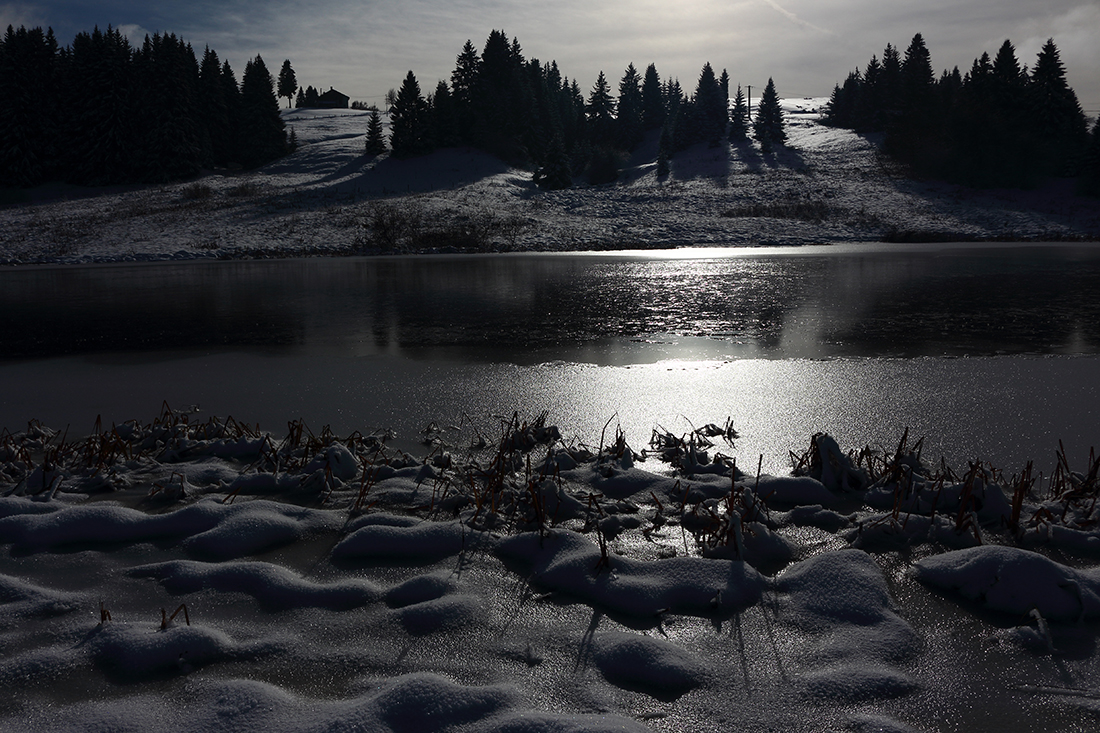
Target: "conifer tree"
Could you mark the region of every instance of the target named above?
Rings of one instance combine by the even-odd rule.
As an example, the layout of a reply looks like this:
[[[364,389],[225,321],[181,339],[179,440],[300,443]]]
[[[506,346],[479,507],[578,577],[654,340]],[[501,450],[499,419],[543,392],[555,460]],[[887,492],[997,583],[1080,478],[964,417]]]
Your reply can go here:
[[[241,92],[235,74],[228,61],[224,60],[222,64],[221,73],[221,80],[227,120],[226,133],[224,143],[225,165],[242,164],[240,141],[243,133],[242,122],[242,103]]]
[[[109,25],[105,32],[96,27],[91,33],[84,32],[77,34],[70,48],[71,76],[68,83],[70,116],[66,121],[65,164],[70,182],[88,185],[101,185],[123,182],[134,179],[134,152],[136,140],[136,104],[132,62],[133,50],[127,38]]]
[[[369,116],[366,136],[365,153],[368,156],[376,156],[386,152],[387,149],[384,137],[383,127],[380,116],[379,111],[374,108]]]
[[[740,143],[746,140],[748,136],[748,113],[745,95],[740,85],[738,85],[734,100],[734,104],[730,114],[729,134],[728,138],[731,143]]]
[[[707,61],[701,71],[693,100],[695,113],[693,122],[695,126],[691,142],[706,142],[713,147],[724,137],[725,127],[728,117],[728,102],[715,75],[711,64]]]
[[[135,86],[142,103],[135,111],[136,128],[134,156],[134,175],[145,182],[162,182],[189,177],[197,173],[202,164],[210,159],[210,150],[204,148],[203,124],[197,118],[197,88],[199,81],[198,65],[191,47],[173,34],[146,36],[143,47],[134,54],[133,61]]]
[[[275,92],[275,82],[261,57],[257,56],[246,64],[241,85],[241,137],[239,142],[241,150],[241,163],[247,167],[258,167],[285,154],[287,145],[285,127],[280,114],[278,102]]]
[[[617,142],[620,148],[627,151],[633,150],[641,142],[643,130],[643,118],[641,80],[633,64],[630,62],[619,84],[619,91],[616,122],[617,132]]]
[[[294,104],[295,108],[301,108],[305,107],[305,89],[301,87],[298,87],[297,93]]]
[[[397,95],[391,113],[391,131],[390,146],[394,155],[398,157],[409,157],[422,154],[428,150],[428,131],[427,106],[415,76],[410,69]]]
[[[429,103],[430,113],[428,122],[429,128],[428,135],[431,147],[452,147],[460,144],[458,125],[457,112],[453,97],[447,85],[443,80],[439,80]]]
[[[786,141],[786,134],[777,92],[773,81],[770,77],[761,99],[753,123],[754,137],[761,145],[763,152],[770,153],[773,149],[774,144],[780,144]]]
[[[288,108],[290,108],[292,100],[298,88],[295,73],[291,66],[290,60],[286,59],[283,63],[278,78],[278,97],[287,97],[288,103]]]
[[[1074,91],[1068,85],[1059,52],[1052,39],[1048,39],[1038,56],[1036,64],[1031,74],[1029,106],[1033,122],[1039,141],[1042,156],[1049,162],[1044,166],[1046,172],[1061,175],[1073,175],[1081,153],[1087,143],[1088,129],[1086,119]]]
[[[533,178],[534,182],[541,188],[549,190],[557,190],[567,188],[572,185],[572,179],[569,162],[560,136],[554,135],[549,143],[545,164],[536,171]]]
[[[648,130],[658,128],[663,125],[666,114],[666,107],[660,79],[654,63],[650,63],[646,69],[642,84],[642,109],[643,127]]]
[[[456,60],[456,66],[451,76],[451,91],[454,102],[458,131],[463,142],[473,143],[472,135],[475,122],[475,101],[480,65],[480,58],[471,40],[467,40]]]
[[[207,47],[204,52],[200,66],[196,101],[199,117],[203,121],[206,136],[209,142],[209,159],[204,165],[224,166],[228,163],[235,144],[226,96],[225,85],[222,80],[221,63],[215,51]]]
[[[609,86],[603,71],[600,71],[596,82],[589,96],[586,106],[586,113],[592,140],[598,144],[610,144],[614,138],[614,101],[611,96]]]
[[[48,178],[58,165],[57,130],[56,125],[61,112],[59,90],[61,60],[58,45],[51,29],[44,33],[40,27],[29,30],[22,26],[17,32],[10,24],[4,37],[0,42],[0,131],[0,186],[33,186]]]

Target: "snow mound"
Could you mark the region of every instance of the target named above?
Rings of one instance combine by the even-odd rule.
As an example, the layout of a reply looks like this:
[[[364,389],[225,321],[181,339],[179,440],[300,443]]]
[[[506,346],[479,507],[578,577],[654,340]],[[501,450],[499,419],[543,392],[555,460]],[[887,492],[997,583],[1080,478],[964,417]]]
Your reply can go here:
[[[151,675],[165,675],[184,674],[197,668],[218,662],[242,659],[252,659],[278,651],[283,646],[273,641],[239,644],[219,630],[197,626],[175,626],[154,630],[147,626],[140,627],[110,622],[98,629],[90,642],[92,657],[98,665],[124,678],[135,679]]]
[[[270,609],[280,609],[315,607],[333,610],[346,610],[378,601],[382,592],[370,582],[359,579],[348,579],[326,584],[309,581],[278,565],[256,561],[209,564],[192,561],[171,561],[132,568],[130,574],[135,577],[151,577],[157,579],[163,587],[173,594],[183,594],[208,589],[225,592],[242,592],[254,597],[261,606]]]
[[[593,647],[593,657],[597,666],[609,682],[623,688],[648,693],[660,699],[672,701],[704,682],[704,668],[697,658],[682,648],[670,642],[644,635],[626,632],[606,632],[596,638]]]
[[[385,592],[384,601],[394,609],[438,599],[453,591],[455,587],[454,583],[446,576],[438,574],[417,575]]]
[[[895,616],[887,585],[878,566],[870,556],[860,550],[843,550],[818,555],[791,566],[776,581],[777,590],[790,594],[791,617],[796,625],[811,631],[819,631],[844,623],[868,626],[888,620]]]
[[[331,513],[294,507],[265,501],[256,501],[241,506],[229,514],[216,527],[184,540],[183,546],[191,556],[207,559],[232,559],[250,555],[299,540],[308,533],[334,524],[335,517]]]
[[[88,601],[83,594],[64,592],[42,587],[18,578],[0,573],[0,607],[3,611],[3,620],[0,620],[0,629],[7,627],[12,618],[41,617],[61,615],[75,610],[82,605],[87,605]]]
[[[777,477],[761,474],[757,491],[758,496],[770,505],[789,506],[814,505],[825,507],[833,505],[836,501],[836,495],[817,479],[807,476],[797,476]]]
[[[421,562],[427,560],[436,560],[459,554],[464,550],[477,544],[481,539],[477,533],[472,533],[459,521],[443,522],[423,521],[411,526],[372,524],[359,528],[334,547],[332,553],[333,559],[346,561],[359,560],[386,560],[396,562]]]
[[[717,612],[731,613],[754,604],[760,599],[765,583],[763,576],[742,561],[680,557],[649,562],[637,561],[615,555],[608,555],[605,564],[598,548],[584,536],[570,531],[558,531],[546,537],[533,533],[522,534],[501,541],[497,551],[501,558],[531,566],[532,580],[542,587],[571,595],[586,603],[628,616],[654,616],[666,611],[694,615],[709,615]]]
[[[73,506],[47,513],[19,513],[0,518],[0,538],[11,543],[13,552],[22,553],[52,550],[68,546],[185,541],[185,548],[198,555],[225,558],[237,557],[299,538],[306,530],[324,526],[332,521],[331,514],[266,502],[226,505],[212,499],[207,499],[174,511],[161,514],[148,514],[137,509],[99,504]]]
[[[833,703],[856,703],[902,696],[917,690],[917,684],[908,676],[894,669],[873,665],[844,665],[814,671],[804,676],[801,680],[805,694],[812,698]]]
[[[474,596],[467,594],[454,594],[431,600],[416,603],[402,607],[397,612],[400,622],[408,633],[415,636],[422,636],[433,633],[449,631],[466,626],[473,626],[484,619],[484,609],[482,603]]]
[[[1036,608],[1046,619],[1068,621],[1100,616],[1100,570],[1077,570],[1060,564],[1032,551],[1004,546],[978,546],[922,559],[915,564],[913,570],[918,580],[933,587],[954,592],[991,610],[1022,615]]]

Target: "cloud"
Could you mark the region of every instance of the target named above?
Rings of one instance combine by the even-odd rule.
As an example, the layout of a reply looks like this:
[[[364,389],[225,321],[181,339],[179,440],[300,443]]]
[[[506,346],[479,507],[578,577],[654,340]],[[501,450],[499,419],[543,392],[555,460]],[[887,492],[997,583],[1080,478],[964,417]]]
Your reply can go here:
[[[18,28],[22,26],[32,28],[43,25],[41,18],[33,6],[15,3],[0,4],[0,31],[6,29],[9,25]]]
[[[120,32],[130,41],[131,45],[140,46],[143,42],[146,36],[151,36],[154,34],[142,26],[135,24],[121,24],[116,28]]]
[[[795,24],[806,29],[819,33],[830,35],[836,35],[834,32],[820,27],[803,20],[793,13],[779,5],[775,0],[762,0],[768,5]]]

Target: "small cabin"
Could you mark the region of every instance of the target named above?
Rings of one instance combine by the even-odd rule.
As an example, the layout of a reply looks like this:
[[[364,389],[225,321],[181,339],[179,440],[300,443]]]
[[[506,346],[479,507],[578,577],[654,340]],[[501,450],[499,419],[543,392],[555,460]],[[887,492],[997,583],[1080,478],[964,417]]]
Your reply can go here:
[[[349,106],[350,97],[330,87],[330,89],[319,96],[317,106],[318,108],[339,109],[347,109]]]

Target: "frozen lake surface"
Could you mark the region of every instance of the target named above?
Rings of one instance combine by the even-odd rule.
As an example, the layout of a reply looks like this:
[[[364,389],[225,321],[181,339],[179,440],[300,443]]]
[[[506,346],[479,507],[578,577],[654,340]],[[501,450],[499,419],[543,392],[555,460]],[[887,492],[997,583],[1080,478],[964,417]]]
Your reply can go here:
[[[893,443],[905,428],[927,437],[926,450],[959,465],[977,457],[1013,471],[1029,457],[1045,462],[1062,438],[1072,456],[1094,444],[1100,406],[1096,383],[1100,345],[1100,250],[1083,245],[950,245],[863,245],[770,249],[680,250],[599,254],[458,256],[193,263],[0,270],[0,338],[6,359],[0,363],[0,425],[15,429],[31,418],[78,433],[90,428],[97,415],[116,422],[155,415],[163,402],[236,417],[280,434],[287,419],[301,417],[313,428],[328,424],[338,433],[389,427],[410,443],[429,421],[495,423],[493,415],[547,411],[565,434],[593,442],[613,416],[639,447],[657,423],[677,433],[693,423],[732,419],[742,436],[737,452],[747,461],[762,453],[775,470],[816,431],[830,432],[846,447]]]

